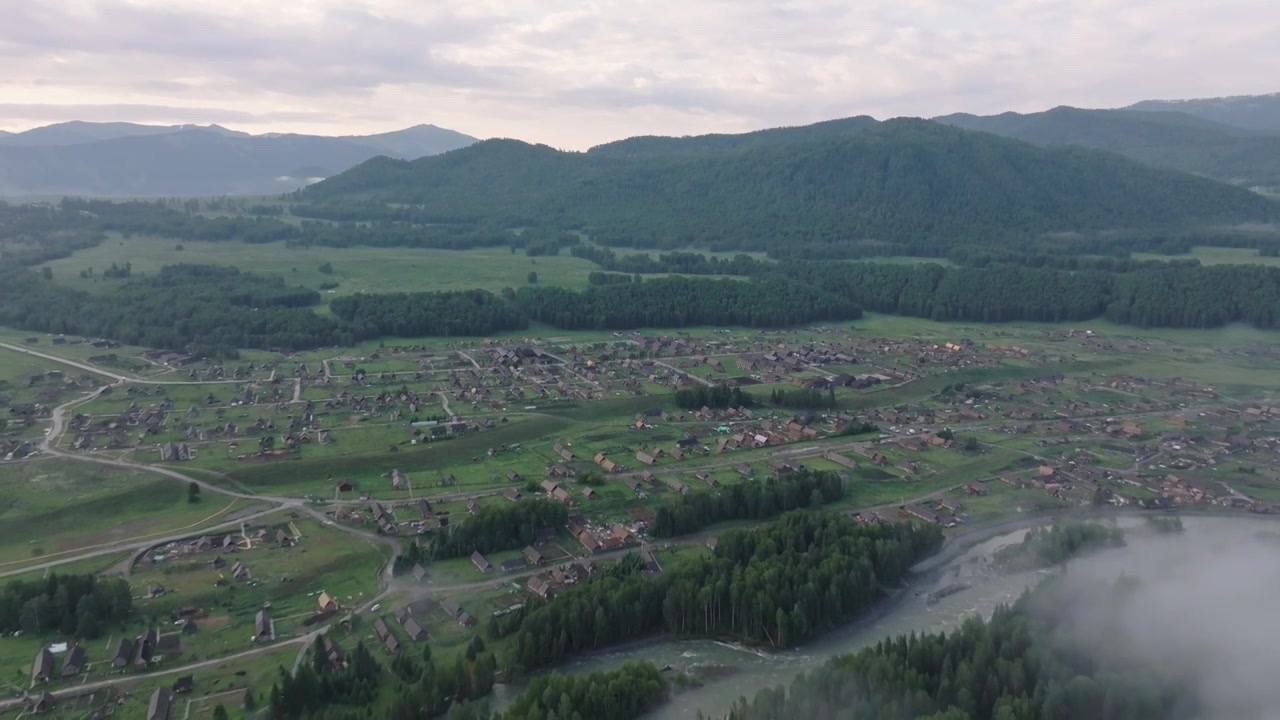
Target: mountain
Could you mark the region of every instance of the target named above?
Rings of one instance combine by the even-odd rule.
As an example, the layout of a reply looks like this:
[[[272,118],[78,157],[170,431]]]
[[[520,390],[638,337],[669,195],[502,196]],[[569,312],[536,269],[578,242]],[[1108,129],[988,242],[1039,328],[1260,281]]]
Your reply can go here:
[[[803,245],[879,242],[920,249],[946,248],[960,243],[997,243],[1029,233],[1162,226],[1208,220],[1275,218],[1280,205],[1247,191],[1190,175],[1151,168],[1116,155],[1076,147],[1046,148],[922,120],[897,119],[854,130],[836,125],[818,127],[800,140],[769,142],[758,137],[745,149],[708,150],[705,138],[666,139],[660,152],[633,154],[598,151],[570,153],[510,140],[488,140],[466,148],[409,162],[378,158],[308,188],[301,195],[318,217],[392,217],[442,223],[478,223],[501,227],[587,228],[595,240],[615,246],[680,247],[698,243],[720,249],[791,249]],[[660,145],[647,138],[640,147]],[[795,134],[795,128],[771,132]]]
[[[362,136],[340,136],[338,139],[376,149],[384,156],[410,159],[438,154],[463,147],[477,142],[476,138],[451,130],[427,124],[421,124],[409,128],[385,133]]]
[[[1118,153],[1147,164],[1200,174],[1228,182],[1256,186],[1280,186],[1280,133],[1272,134],[1225,125],[1185,113],[1126,110],[1087,110],[1068,107],[1059,107],[1045,112],[1029,114],[1007,113],[985,117],[963,114],[935,118],[937,122],[1018,139],[1044,146],[1077,145]]]
[[[0,195],[77,195],[129,197],[240,194],[272,194],[292,191],[318,178],[333,175],[379,155],[413,158],[459,148],[475,142],[475,138],[435,126],[421,125],[399,131],[367,136],[328,137],[293,134],[252,135],[216,126],[152,126],[127,123],[68,122],[0,137]]]
[[[827,121],[805,126],[777,128],[737,134],[712,134],[685,137],[639,136],[600,145],[589,149],[589,153],[619,157],[633,157],[708,153],[766,147],[792,142],[829,137],[866,130],[878,126],[878,121],[868,115]]]
[[[1216,122],[1237,127],[1280,133],[1280,92],[1266,95],[1254,95],[1182,100],[1149,100],[1136,103],[1124,109],[1140,111],[1175,111],[1189,114]]]

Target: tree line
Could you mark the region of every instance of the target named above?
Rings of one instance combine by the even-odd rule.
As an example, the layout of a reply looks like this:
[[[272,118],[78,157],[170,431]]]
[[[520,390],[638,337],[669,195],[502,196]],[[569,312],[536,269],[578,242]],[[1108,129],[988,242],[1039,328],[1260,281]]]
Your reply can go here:
[[[0,633],[20,632],[36,638],[54,632],[70,637],[93,639],[102,635],[107,625],[122,623],[131,616],[133,608],[129,583],[121,578],[98,578],[93,575],[61,575],[54,573],[43,579],[30,581],[13,580],[0,593]]]
[[[1086,270],[1074,271],[1006,265],[948,268],[933,264],[905,265],[874,263],[785,263],[784,273],[871,311],[928,318],[941,321],[960,320],[986,322],[1030,321],[1061,322],[1104,318],[1120,324],[1153,327],[1209,328],[1233,322],[1246,322],[1261,328],[1280,328],[1280,268],[1251,265],[1223,265],[1207,267],[1185,264],[1153,265],[1125,273]]]
[[[865,612],[917,562],[939,548],[942,538],[939,528],[906,523],[882,526],[862,526],[839,514],[792,512],[768,527],[725,533],[710,557],[685,562],[654,579],[647,578],[635,554],[549,601],[528,603],[518,612],[492,619],[487,630],[495,638],[510,637],[506,666],[515,671],[529,671],[552,665],[570,653],[596,649],[665,631],[681,636],[724,637],[777,648],[790,647]]]
[[[535,676],[521,695],[504,711],[495,715],[495,720],[631,720],[641,717],[665,701],[669,692],[668,685],[657,668],[650,662],[626,662],[617,669],[586,674],[552,673]]]
[[[393,656],[389,667],[384,667],[361,642],[338,663],[331,663],[322,638],[316,640],[308,653],[309,662],[302,663],[292,674],[282,667],[270,691],[266,710],[271,720],[412,720],[436,716],[489,718],[488,711],[467,704],[489,694],[494,683],[496,663],[492,652],[478,636],[450,661],[442,661],[435,657],[430,644],[424,643],[420,656],[405,650]],[[379,699],[386,695],[388,677],[393,681],[390,706],[381,708]]]
[[[994,557],[995,563],[1009,570],[1025,570],[1058,565],[1078,556],[1110,547],[1117,547],[1125,545],[1124,532],[1120,528],[1107,526],[1097,523],[1071,523],[1063,525],[1055,525],[1049,528],[1040,527],[1032,528],[1020,543],[1001,548]]]
[[[515,503],[483,507],[464,522],[439,530],[431,543],[431,556],[435,559],[469,556],[473,552],[489,553],[520,548],[532,544],[543,529],[564,527],[568,520],[567,507],[559,502],[538,498],[534,498]]]
[[[713,386],[699,385],[682,388],[676,391],[674,395],[674,401],[677,407],[686,410],[699,410],[705,407],[713,409],[742,408],[756,407],[758,400],[755,396],[739,387],[730,386],[722,383]]]
[[[846,497],[847,484],[835,472],[803,470],[758,482],[737,483],[716,491],[696,491],[668,499],[658,507],[648,528],[649,535],[656,538],[668,538],[691,534],[718,522],[747,519],[764,520],[795,509],[816,508]]]
[[[522,287],[512,294],[513,301],[531,319],[568,330],[588,329],[615,330],[648,327],[683,327],[703,325],[779,328],[821,321],[851,320],[861,316],[861,310],[855,303],[776,275],[747,281],[673,278],[654,279],[646,282],[595,286],[579,291],[553,287]]]

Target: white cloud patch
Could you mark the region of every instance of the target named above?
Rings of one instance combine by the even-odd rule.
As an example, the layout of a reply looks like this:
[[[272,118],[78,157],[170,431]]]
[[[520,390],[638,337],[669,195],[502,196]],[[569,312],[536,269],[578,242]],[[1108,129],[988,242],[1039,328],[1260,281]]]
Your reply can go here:
[[[240,129],[338,133],[379,131],[426,121],[481,136],[507,136],[578,148],[632,134],[731,131],[859,114],[886,116],[1043,109],[1056,105],[1115,106],[1150,97],[1186,97],[1274,91],[1273,41],[1280,22],[1272,0],[880,0],[862,3],[815,0],[495,0],[472,2],[429,0],[223,0],[42,0],[7,3],[0,31],[0,128],[12,130],[63,119],[115,119],[158,122],[230,122]]]

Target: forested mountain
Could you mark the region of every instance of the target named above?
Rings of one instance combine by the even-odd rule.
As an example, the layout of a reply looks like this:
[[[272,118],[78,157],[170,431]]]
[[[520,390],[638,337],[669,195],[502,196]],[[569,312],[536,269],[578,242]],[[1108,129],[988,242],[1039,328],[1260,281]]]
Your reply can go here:
[[[637,157],[671,155],[695,155],[772,146],[792,142],[829,138],[874,128],[880,123],[867,115],[821,122],[805,126],[775,128],[738,134],[710,134],[698,136],[673,137],[661,136],[638,136],[593,147],[588,152],[592,154],[628,157]]]
[[[1280,132],[1280,92],[1263,95],[1254,95],[1182,100],[1149,100],[1136,103],[1124,109],[1142,111],[1173,111],[1191,114],[1219,123],[1250,129]]]
[[[122,123],[65,123],[0,137],[0,195],[166,196],[277,193],[292,191],[312,179],[330,176],[378,155],[414,158],[471,145],[476,139],[449,130],[423,125],[395,132],[369,136],[327,137],[290,134],[250,135],[215,126],[151,126]]]
[[[1142,112],[1134,110],[1094,110],[1060,107],[1045,112],[1029,114],[1007,113],[983,117],[965,114],[948,115],[934,120],[950,125],[1015,138],[1043,146],[1078,145],[1117,153],[1146,164],[1200,174],[1233,183],[1270,186],[1280,185],[1280,128],[1273,134],[1220,124],[1181,112]]]
[[[52,147],[81,144],[130,137],[161,135],[187,130],[202,130],[224,134],[249,135],[231,131],[216,125],[203,126],[187,125],[161,126],[122,122],[98,122],[70,121],[30,129],[25,131],[0,136],[0,146],[25,147]]]
[[[567,153],[510,140],[485,141],[464,149],[411,162],[376,159],[304,190],[299,197],[333,213],[341,207],[355,220],[362,210],[372,217],[384,217],[387,203],[411,203],[415,222],[483,223],[503,227],[536,226],[560,230],[585,229],[597,244],[670,248],[699,244],[720,250],[745,249],[762,250],[875,242],[922,254],[941,253],[958,244],[1019,244],[1032,235],[1055,231],[1162,226],[1182,227],[1207,220],[1271,219],[1280,213],[1280,205],[1249,192],[1188,175],[1154,169],[1114,155],[1074,147],[1046,148],[921,120],[891,120],[859,131],[791,142],[761,143],[744,150],[626,157],[607,152]]]

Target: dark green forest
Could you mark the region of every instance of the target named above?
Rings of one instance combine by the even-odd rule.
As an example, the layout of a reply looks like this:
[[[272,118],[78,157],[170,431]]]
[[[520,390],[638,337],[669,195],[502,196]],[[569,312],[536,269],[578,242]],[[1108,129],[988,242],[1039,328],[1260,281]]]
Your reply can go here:
[[[539,675],[531,679],[526,689],[505,711],[494,716],[495,720],[631,720],[640,717],[666,700],[668,693],[667,684],[658,669],[649,662],[627,662],[617,669],[586,674],[554,673]]]
[[[473,552],[489,553],[520,548],[532,544],[543,528],[561,528],[568,522],[568,512],[564,504],[550,500],[535,498],[518,503],[480,508],[475,515],[456,525],[441,529],[435,536],[431,545],[431,556],[436,559],[468,556]]]
[[[760,482],[736,483],[718,491],[696,491],[670,498],[659,506],[649,527],[649,534],[656,538],[670,538],[693,533],[715,523],[743,519],[765,520],[784,512],[808,507],[815,508],[843,498],[847,491],[845,482],[834,472],[802,470]]]
[[[1063,525],[1055,525],[1049,528],[1040,527],[1032,528],[1020,543],[1002,548],[995,554],[994,563],[1009,571],[1034,569],[1061,564],[1075,557],[1111,547],[1116,547],[1125,545],[1123,530],[1096,523],[1070,523]]]
[[[823,668],[798,677],[789,688],[762,689],[752,701],[735,705],[728,720],[790,720],[794,718],[864,718],[868,720],[1073,720],[1183,720],[1227,716],[1205,712],[1194,693],[1197,682],[1178,675],[1175,668],[1152,665],[1124,642],[1097,643],[1097,637],[1109,637],[1105,629],[1080,635],[1077,615],[1069,611],[1070,603],[1085,600],[1100,607],[1114,608],[1116,619],[1134,591],[1133,580],[1122,579],[1111,586],[1095,587],[1083,596],[1060,589],[1061,581],[1048,581],[1010,606],[998,609],[988,623],[972,617],[953,633],[903,636],[885,640],[857,654],[832,659]],[[1231,717],[1264,718],[1261,708],[1257,715]],[[1124,637],[1118,627],[1113,637]]]
[[[1060,107],[1045,112],[1028,114],[1008,113],[983,117],[961,114],[935,118],[939,122],[967,129],[987,132],[1044,146],[1076,145],[1114,152],[1147,164],[1204,175],[1228,182],[1250,185],[1280,185],[1280,133],[1266,133],[1221,124],[1180,112],[1155,112],[1128,110],[1097,110]]]
[[[1189,175],[1157,170],[1118,156],[1075,147],[1046,149],[982,133],[969,132],[926,121],[902,119],[879,123],[833,124],[785,142],[754,142],[708,151],[706,138],[671,141],[693,147],[686,152],[610,152],[568,153],[509,140],[485,141],[459,151],[409,162],[377,158],[302,191],[298,199],[324,208],[360,206],[370,201],[413,205],[421,221],[585,230],[598,245],[674,249],[698,245],[716,250],[760,250],[864,241],[931,249],[937,256],[962,243],[1010,247],[1042,233],[1152,227],[1183,228],[1199,222],[1276,218],[1280,207],[1255,194]]]
[[[493,638],[511,637],[506,666],[516,671],[530,671],[552,665],[571,653],[601,648],[666,631],[679,636],[724,637],[775,648],[791,647],[861,615],[885,597],[887,589],[898,584],[912,565],[936,551],[943,539],[939,528],[906,523],[884,526],[863,526],[841,515],[803,511],[790,513],[768,527],[724,533],[710,557],[688,561],[652,579],[646,576],[638,556],[633,555],[552,600],[528,603],[518,612],[492,619],[487,629]]]
[[[58,633],[70,637],[97,638],[108,630],[108,626],[121,623],[130,617],[133,609],[129,583],[122,578],[100,579],[92,575],[61,575],[54,573],[41,580],[31,581],[14,580],[8,583],[0,593],[0,632],[11,633],[20,631],[30,636],[38,637],[47,633]]]

